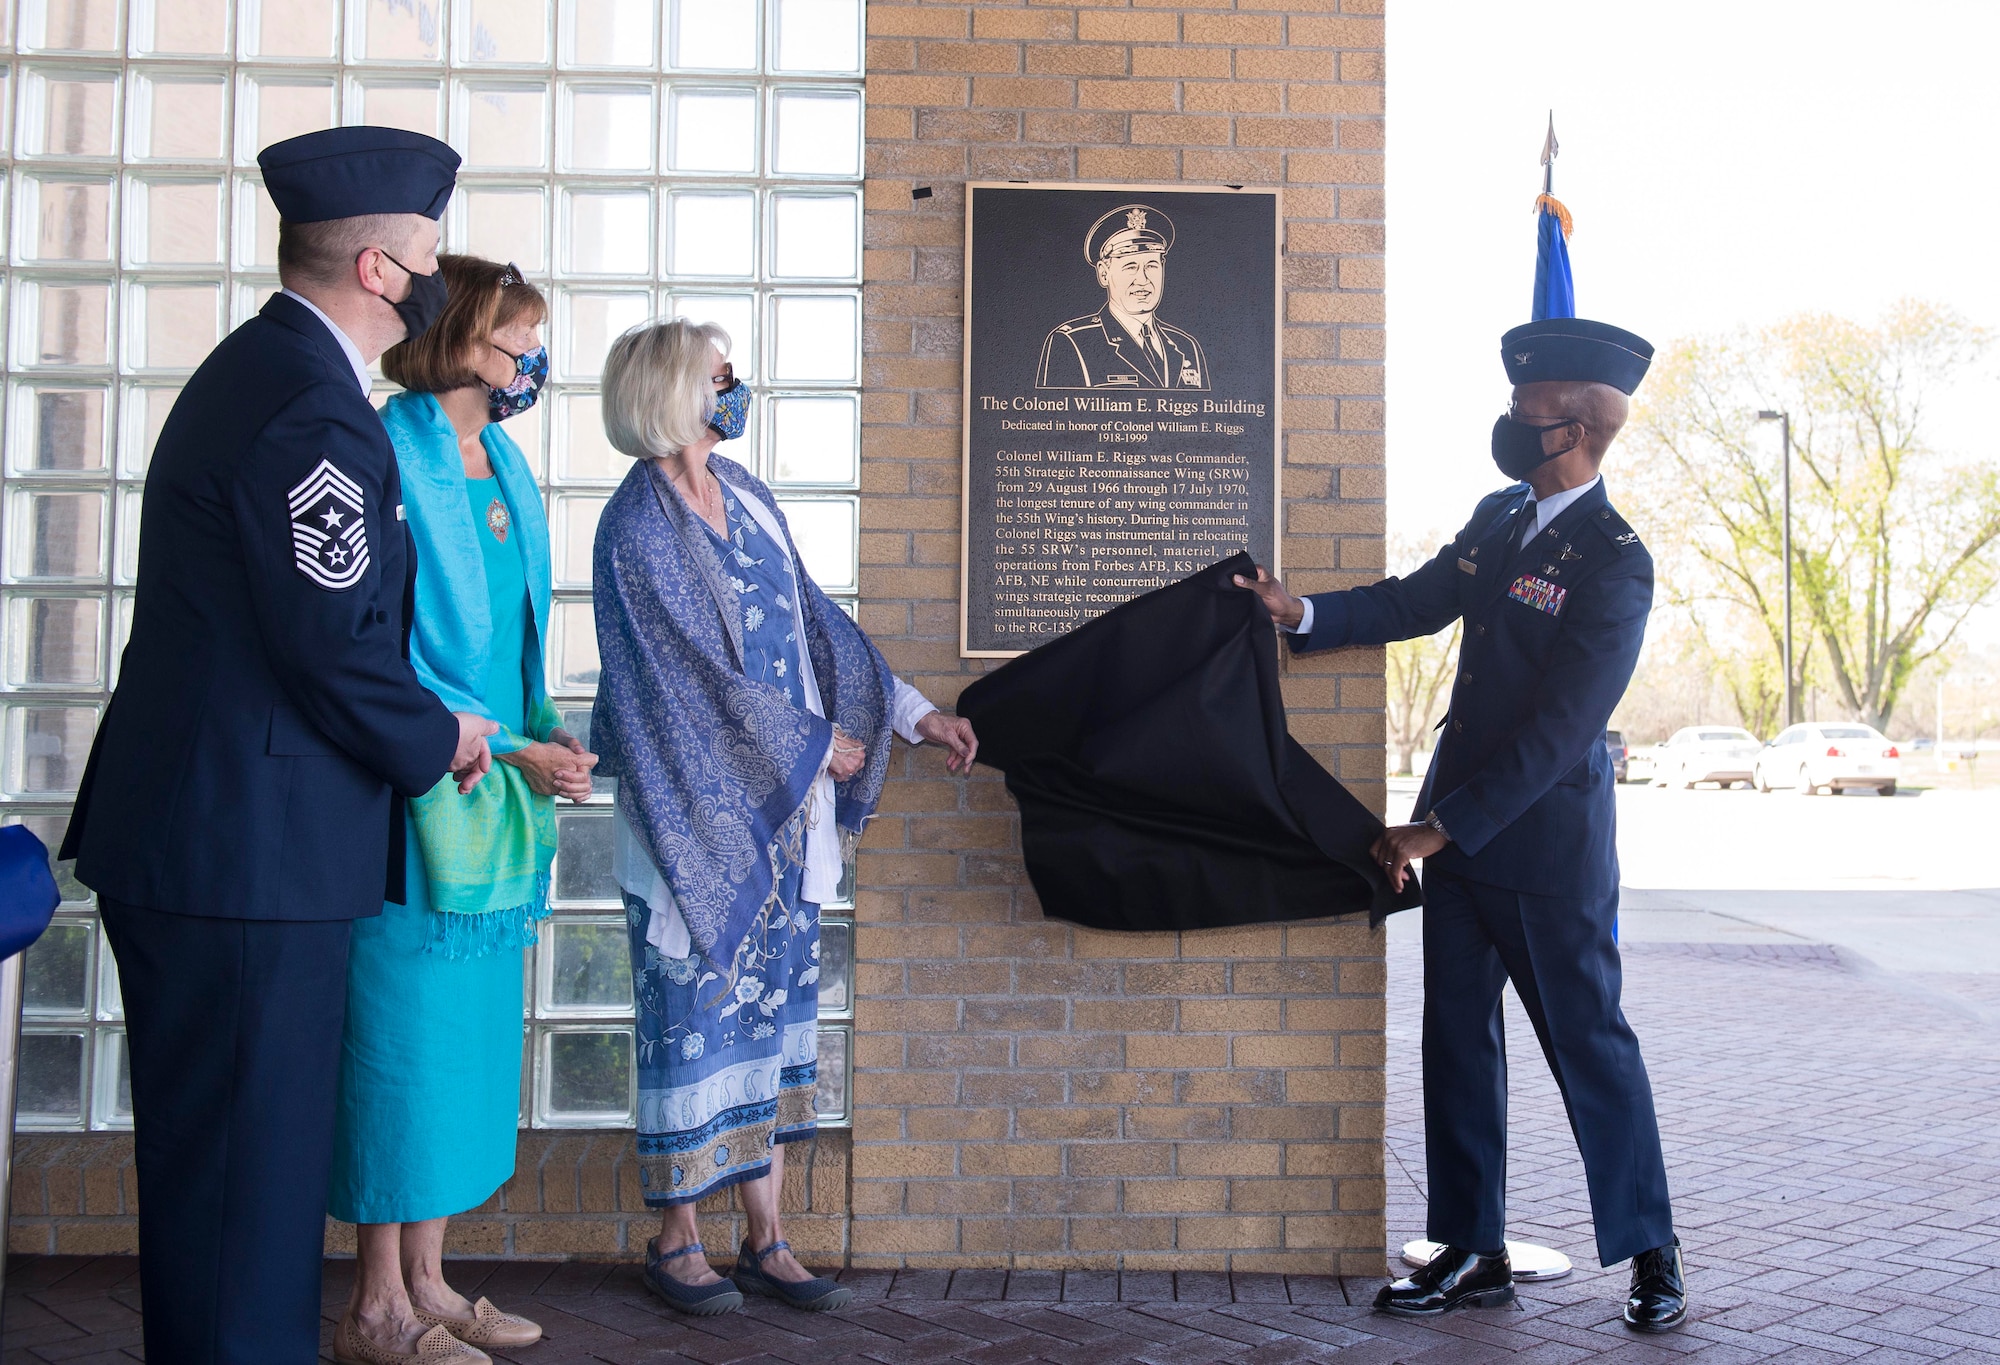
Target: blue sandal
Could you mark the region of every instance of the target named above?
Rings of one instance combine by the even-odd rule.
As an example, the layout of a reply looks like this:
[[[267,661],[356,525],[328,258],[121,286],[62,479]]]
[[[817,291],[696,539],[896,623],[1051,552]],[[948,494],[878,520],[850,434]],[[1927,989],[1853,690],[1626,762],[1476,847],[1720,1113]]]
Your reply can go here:
[[[777,1299],[804,1311],[831,1311],[845,1306],[853,1298],[853,1291],[830,1278],[819,1277],[797,1282],[776,1279],[763,1273],[762,1264],[780,1250],[790,1250],[788,1241],[778,1240],[760,1252],[754,1252],[747,1237],[742,1245],[732,1278],[743,1291]]]
[[[644,1280],[648,1287],[675,1310],[694,1316],[713,1316],[737,1310],[743,1305],[743,1294],[726,1278],[709,1285],[690,1285],[676,1279],[665,1270],[666,1262],[685,1256],[702,1254],[705,1247],[698,1241],[667,1253],[660,1253],[650,1239],[646,1245]]]

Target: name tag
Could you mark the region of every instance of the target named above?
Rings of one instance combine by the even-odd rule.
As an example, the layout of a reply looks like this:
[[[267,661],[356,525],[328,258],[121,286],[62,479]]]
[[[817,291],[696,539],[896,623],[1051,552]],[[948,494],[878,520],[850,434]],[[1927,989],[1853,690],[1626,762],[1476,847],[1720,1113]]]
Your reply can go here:
[[[1461,572],[1472,575],[1476,575],[1478,567],[1475,563],[1468,559],[1461,557],[1457,560],[1457,567]]]
[[[1552,616],[1559,614],[1568,590],[1540,578],[1524,574],[1515,580],[1510,586],[1507,596]]]

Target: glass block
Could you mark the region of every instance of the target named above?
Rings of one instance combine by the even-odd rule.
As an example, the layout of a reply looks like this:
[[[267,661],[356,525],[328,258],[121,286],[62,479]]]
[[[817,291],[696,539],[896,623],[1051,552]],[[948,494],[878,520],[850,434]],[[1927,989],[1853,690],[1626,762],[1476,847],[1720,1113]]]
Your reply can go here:
[[[18,147],[23,156],[39,156],[107,158],[118,154],[118,80],[117,71],[30,67],[23,74]]]
[[[348,0],[348,10],[356,30],[352,51],[357,51],[363,61],[437,61],[442,59],[442,0]]]
[[[170,387],[154,386],[135,386],[127,389],[121,412],[122,437],[118,468],[121,477],[144,477],[161,430],[180,392],[178,385]]]
[[[674,194],[671,198],[670,247],[670,272],[674,275],[748,278],[755,272],[756,240],[755,196],[748,192]]]
[[[857,589],[858,503],[854,497],[813,499],[779,498],[779,502],[808,574],[826,593],[851,592]]]
[[[777,27],[773,70],[792,72],[859,72],[861,68],[861,0],[777,0],[775,18]]]
[[[274,204],[260,180],[239,179],[237,183],[237,201],[235,217],[237,233],[236,265],[238,269],[260,269],[276,271],[279,218]]]
[[[846,1126],[852,1117],[849,1096],[849,1067],[851,1028],[837,1027],[820,1027],[817,1034],[816,1113],[820,1122],[829,1126]]]
[[[818,1008],[822,1016],[841,1016],[852,1012],[853,925],[847,921],[822,919],[820,924],[819,947]]]
[[[138,574],[144,486],[123,485],[117,491],[116,554],[114,564],[113,582],[122,585],[135,584]]]
[[[598,680],[600,665],[591,604],[586,600],[564,600],[552,605],[551,635],[554,644],[547,661],[549,675],[547,684],[551,692],[570,693],[594,689]]]
[[[135,284],[128,288],[125,324],[129,364],[140,369],[192,369],[202,361],[221,337],[223,292],[221,283],[177,283],[169,284]]]
[[[634,1006],[627,925],[622,915],[584,918],[558,917],[543,922],[538,953],[544,976],[539,989],[540,1007],[545,1013],[575,1015],[630,1014]]]
[[[558,400],[558,428],[561,433],[559,475],[566,482],[589,481],[616,481],[622,479],[631,466],[632,459],[612,447],[604,432],[600,396],[595,393],[572,393],[562,394]]]
[[[244,54],[250,56],[331,59],[336,53],[338,0],[245,0],[242,12]]]
[[[573,86],[565,89],[565,129],[563,167],[570,170],[628,172],[650,170],[652,163],[653,87],[649,85]]]
[[[134,1126],[130,1071],[125,1029],[98,1030],[96,1037],[96,1063],[93,1069],[93,1091],[89,1126],[95,1130],[128,1129]]]
[[[445,131],[444,87],[441,82],[425,82],[372,80],[357,82],[352,86],[352,98],[361,123],[398,128],[441,138]]]
[[[553,886],[553,898],[562,904],[622,904],[620,889],[612,874],[613,814],[608,808],[572,809],[565,807],[557,809],[558,847]]]
[[[21,824],[27,826],[51,852],[50,861],[60,896],[62,909],[93,904],[94,894],[75,879],[73,861],[56,859],[53,855],[61,846],[69,821],[69,813],[66,809],[59,811],[23,812],[17,811],[0,818],[0,824]],[[110,954],[101,943],[99,948],[100,962]],[[100,966],[100,984],[102,980],[102,970]]]
[[[15,595],[6,602],[6,682],[11,688],[97,689],[103,685],[103,631],[105,600],[100,596]]]
[[[128,261],[135,266],[184,265],[218,266],[224,263],[224,209],[226,185],[221,179],[185,180],[134,179],[127,182],[125,217]]]
[[[538,1085],[538,1121],[550,1127],[614,1127],[631,1125],[634,1102],[633,1042],[631,1029],[596,1029],[550,1028],[542,1033]]]
[[[13,399],[13,430],[7,465],[12,473],[100,473],[107,467],[106,439],[110,425],[110,391],[103,387],[38,384],[17,386]]]
[[[0,66],[0,154],[11,155],[12,151],[11,129],[12,95],[12,67]],[[7,8],[0,4],[0,27],[5,27]]]
[[[652,196],[647,189],[624,190],[568,190],[563,195],[564,272],[576,274],[648,276],[651,272]]]
[[[466,148],[466,170],[543,169],[547,164],[549,91],[545,85],[467,84],[458,87],[459,129]]]
[[[773,98],[774,136],[774,171],[782,175],[806,175],[830,178],[851,178],[860,176],[862,99],[860,91],[837,91],[792,89],[776,91]]]
[[[18,363],[29,366],[89,367],[105,365],[109,359],[111,286],[95,282],[70,285],[31,281],[17,281]]]
[[[23,49],[74,52],[115,52],[120,48],[119,27],[121,0],[23,0],[21,7],[21,36]]]
[[[556,348],[563,377],[590,379],[600,376],[609,346],[626,330],[644,320],[651,311],[650,293],[638,291],[584,293],[566,291],[559,301],[558,343]]]
[[[507,420],[505,430],[520,451],[529,469],[539,481],[545,477],[546,466],[545,447],[550,400],[546,397],[527,412]]]
[[[746,380],[755,378],[757,349],[754,329],[755,299],[746,294],[677,293],[672,300],[672,315],[700,322],[711,322],[722,328],[732,343],[728,353],[736,375]]]
[[[671,171],[752,174],[757,169],[756,94],[752,90],[675,87],[670,91],[667,125],[667,167]]]
[[[106,493],[98,490],[77,490],[16,486],[8,490],[6,529],[9,576],[15,580],[100,580],[104,571],[104,536],[106,528]]]
[[[587,588],[592,585],[592,562],[596,527],[607,498],[559,492],[554,499],[555,555],[554,578],[560,584]]]
[[[56,1032],[37,1030],[21,1034],[18,1058],[16,1124],[23,1128],[61,1128],[82,1126],[85,1065],[85,1034],[80,1031]]]
[[[773,299],[773,323],[774,335],[772,373],[774,382],[853,382],[857,381],[859,302],[854,295],[791,295]]]
[[[544,65],[549,59],[550,0],[464,0],[455,6],[459,23],[458,58],[460,62]]]
[[[4,787],[8,797],[40,797],[67,796],[74,793],[88,755],[98,716],[96,707],[25,704],[7,707],[5,740]]]
[[[683,70],[751,70],[757,66],[757,0],[672,0],[672,20],[669,63]]]
[[[852,485],[858,476],[857,444],[858,422],[858,401],[853,395],[784,395],[771,398],[768,404],[771,431],[772,475],[777,482],[828,485]]]
[[[89,1013],[93,955],[97,934],[96,925],[87,919],[57,919],[23,955],[22,1014],[31,1017],[71,1017]]]
[[[548,269],[546,194],[540,187],[497,187],[460,185],[452,202],[460,217],[465,251],[494,260],[512,261],[531,274],[540,274]]]
[[[227,155],[227,75],[219,73],[168,74],[136,71],[128,78],[129,122],[127,149],[129,158],[178,161],[219,160]]]
[[[18,194],[19,218],[16,252],[22,260],[33,262],[107,262],[112,259],[114,182],[108,179],[87,179],[62,176],[25,174],[20,178]]]
[[[237,99],[237,124],[239,131],[237,161],[254,165],[257,151],[279,141],[336,126],[339,122],[338,87],[332,78],[244,74],[239,79]]]
[[[860,200],[856,195],[817,195],[778,193],[772,197],[773,222],[772,273],[783,278],[850,279],[858,277],[860,267],[859,248]]]
[[[122,989],[117,970],[115,955],[112,951],[100,925],[97,959],[97,980],[96,1017],[101,1020],[123,1019]]]
[[[564,5],[565,21],[562,58],[564,65],[598,67],[651,67],[655,62],[657,0],[572,0]]]
[[[135,593],[127,592],[113,592],[113,636],[110,654],[111,670],[110,686],[115,689],[118,682],[118,675],[124,649],[129,641],[135,604]]]
[[[229,49],[228,34],[231,0],[136,0],[132,12],[134,51],[144,55],[177,55],[226,54]]]

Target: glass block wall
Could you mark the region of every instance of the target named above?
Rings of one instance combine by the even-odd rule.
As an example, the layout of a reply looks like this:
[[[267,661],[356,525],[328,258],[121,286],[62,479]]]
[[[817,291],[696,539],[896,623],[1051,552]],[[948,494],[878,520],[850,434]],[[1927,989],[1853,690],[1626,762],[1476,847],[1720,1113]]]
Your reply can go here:
[[[275,288],[275,214],[255,172],[261,145],[339,123],[396,124],[446,138],[466,159],[445,226],[448,246],[515,262],[549,294],[553,377],[542,404],[507,425],[543,477],[552,532],[556,598],[548,645],[549,688],[581,734],[598,668],[589,594],[591,547],[598,510],[628,465],[603,439],[596,385],[610,340],[650,314],[721,322],[757,397],[748,434],[722,448],[775,485],[811,573],[851,608],[857,581],[862,0],[0,0],[0,231],[6,232],[4,488],[0,488],[0,688],[0,821],[26,823],[55,847],[123,646],[137,564],[138,512],[150,449],[181,382],[224,332],[254,313]],[[555,915],[527,964],[522,1122],[538,1127],[615,1127],[632,1122],[634,1094],[625,935],[610,863],[609,791],[588,806],[560,809]],[[59,921],[28,956],[17,1125],[40,1130],[130,1126],[117,974],[85,889],[66,876]],[[823,932],[821,1109],[831,1122],[846,1122],[852,928],[833,905]]]

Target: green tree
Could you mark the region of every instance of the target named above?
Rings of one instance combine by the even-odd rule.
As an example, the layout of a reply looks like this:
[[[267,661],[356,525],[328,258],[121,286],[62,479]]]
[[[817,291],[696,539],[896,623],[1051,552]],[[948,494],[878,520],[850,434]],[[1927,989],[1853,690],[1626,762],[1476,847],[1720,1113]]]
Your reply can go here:
[[[1802,696],[1809,681],[1827,691],[1852,718],[1885,728],[1915,668],[1947,646],[1967,616],[2000,583],[2000,471],[1992,461],[1933,447],[1924,427],[1929,399],[1988,352],[1990,336],[1943,307],[1905,301],[1872,326],[1824,315],[1800,315],[1770,328],[1678,342],[1659,358],[1628,432],[1621,476],[1640,486],[1628,505],[1638,512],[1659,565],[1661,600],[1684,610],[1696,626],[1746,726],[1768,734],[1778,720],[1783,632],[1781,444],[1773,424],[1759,423],[1759,410],[1789,410],[1793,424],[1794,689]]]

